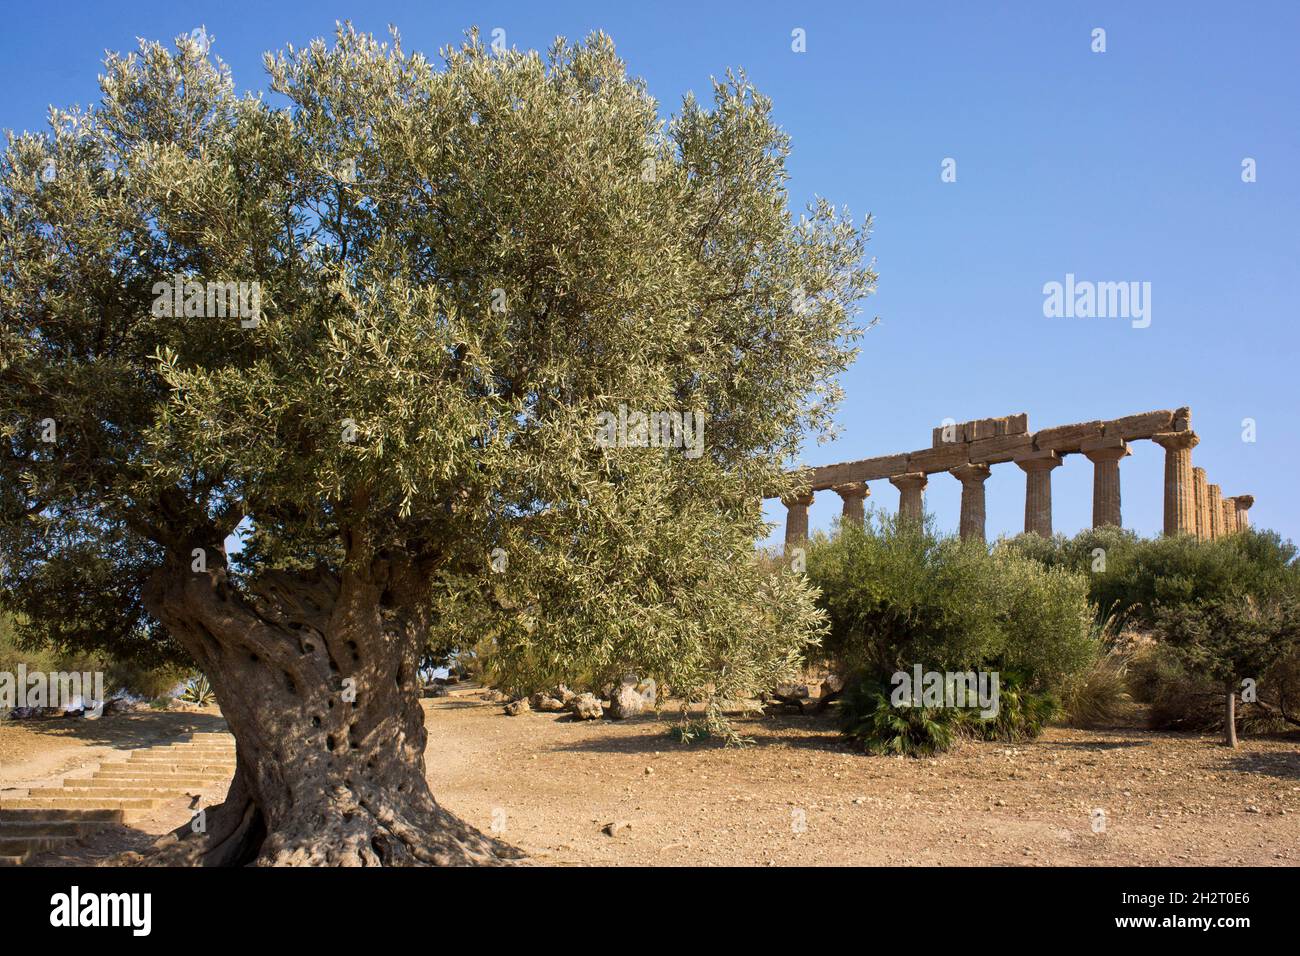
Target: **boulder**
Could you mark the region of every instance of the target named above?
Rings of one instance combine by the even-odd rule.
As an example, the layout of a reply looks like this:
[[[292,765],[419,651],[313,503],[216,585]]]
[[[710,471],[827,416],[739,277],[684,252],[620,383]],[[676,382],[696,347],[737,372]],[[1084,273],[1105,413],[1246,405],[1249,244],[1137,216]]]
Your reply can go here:
[[[422,695],[425,698],[437,698],[449,696],[448,688],[443,684],[435,682],[434,684],[428,685],[423,688]]]
[[[649,678],[636,685],[636,689],[641,696],[646,706],[652,708],[657,704],[657,684],[653,678]]]
[[[541,712],[551,713],[562,712],[567,708],[563,700],[544,692],[539,692],[532,695],[529,699],[529,703],[532,709]]]
[[[645,708],[644,700],[634,684],[624,684],[611,692],[608,716],[613,719],[622,719],[641,714]]]
[[[529,712],[531,708],[528,699],[524,698],[520,698],[507,704],[505,708],[505,713],[510,716],[517,716]]]
[[[576,720],[589,720],[598,719],[603,716],[603,707],[600,701],[593,695],[589,693],[575,697],[568,705]]]
[[[655,706],[657,699],[657,688],[654,680],[639,681],[635,678],[626,678],[621,684],[611,690],[609,716],[617,720],[637,715]]]

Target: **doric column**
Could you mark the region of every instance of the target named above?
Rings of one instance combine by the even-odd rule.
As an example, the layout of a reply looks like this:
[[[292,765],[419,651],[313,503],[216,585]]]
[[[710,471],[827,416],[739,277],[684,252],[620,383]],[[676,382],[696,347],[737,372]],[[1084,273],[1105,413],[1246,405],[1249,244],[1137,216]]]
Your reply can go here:
[[[928,481],[927,474],[916,472],[891,477],[889,481],[900,491],[899,515],[903,518],[919,521],[923,520],[924,514],[923,493]]]
[[[1235,505],[1230,498],[1223,498],[1221,501],[1224,533],[1229,535],[1233,534],[1237,531],[1236,520],[1236,510]]]
[[[1094,528],[1110,525],[1122,527],[1119,461],[1132,453],[1123,438],[1096,438],[1081,445],[1082,452],[1094,465],[1093,500],[1092,520]]]
[[[1225,532],[1223,525],[1223,514],[1221,504],[1221,486],[1214,484],[1207,484],[1207,505],[1209,513],[1210,539],[1214,539],[1222,536]]]
[[[1236,515],[1237,530],[1244,531],[1249,528],[1249,520],[1247,514],[1248,510],[1253,506],[1255,500],[1252,495],[1239,495],[1229,499],[1234,504]]]
[[[992,472],[989,465],[969,462],[949,470],[951,474],[961,482],[962,488],[959,532],[962,539],[985,540],[986,509],[985,504],[985,482]]]
[[[1195,534],[1195,504],[1191,458],[1191,450],[1200,440],[1195,433],[1189,430],[1159,433],[1152,436],[1152,440],[1164,447],[1166,452],[1164,490],[1164,534],[1171,535],[1182,533]]]
[[[803,546],[808,538],[809,521],[808,510],[814,500],[814,494],[810,492],[802,495],[797,495],[782,499],[788,510],[785,531],[785,552],[789,553],[793,548]]]
[[[1052,534],[1051,471],[1062,463],[1057,452],[1048,450],[1034,452],[1015,459],[1015,463],[1026,472],[1025,531],[1050,538]]]
[[[1206,487],[1207,481],[1205,468],[1193,467],[1193,482],[1197,537],[1203,540],[1210,538],[1210,528],[1208,502]]]
[[[843,502],[842,515],[842,526],[852,524],[858,527],[864,526],[865,516],[864,500],[871,494],[866,482],[853,482],[835,486],[833,490],[841,496]]]

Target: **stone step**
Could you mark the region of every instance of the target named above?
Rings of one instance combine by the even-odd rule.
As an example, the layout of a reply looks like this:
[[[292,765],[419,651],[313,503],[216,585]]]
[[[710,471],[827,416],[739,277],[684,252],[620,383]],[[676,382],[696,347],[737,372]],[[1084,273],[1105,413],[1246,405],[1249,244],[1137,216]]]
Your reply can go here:
[[[133,788],[159,786],[165,789],[174,789],[179,787],[205,789],[222,787],[230,781],[230,776],[203,776],[142,774],[74,779],[70,778],[63,780],[64,788],[111,788],[124,787]]]
[[[103,799],[113,800],[120,799],[166,799],[187,794],[184,788],[172,787],[130,787],[108,788],[34,788],[29,790],[27,799],[60,799],[64,797],[89,800],[99,802]]]
[[[125,811],[136,810],[140,811],[155,809],[160,802],[160,798],[106,798],[65,796],[61,795],[56,797],[26,798],[12,798],[0,803],[0,814],[7,810],[62,810],[73,811],[82,810],[91,811],[111,809]]]
[[[34,835],[45,836],[64,836],[78,838],[86,836],[108,825],[110,821],[34,821],[30,822],[8,822],[0,823],[0,840],[22,838]]]
[[[76,842],[76,838],[68,836],[40,836],[10,838],[0,837],[0,857],[9,856],[20,856],[29,857],[35,854]]]
[[[217,753],[209,751],[171,751],[159,750],[146,753],[137,752],[130,754],[127,759],[131,762],[152,761],[175,762],[202,762],[206,761],[223,762],[234,762],[236,758],[233,753]]]
[[[169,774],[180,773],[192,776],[205,777],[216,776],[231,777],[235,767],[211,764],[200,764],[196,765],[182,764],[178,765],[172,764],[153,765],[138,763],[108,763],[101,766],[94,772],[108,776]],[[188,768],[192,766],[209,767],[213,769],[195,771]],[[187,768],[179,771],[172,769],[177,766]]]
[[[125,821],[124,811],[120,809],[88,809],[26,808],[8,808],[0,802],[0,824],[40,824],[54,822],[100,823],[120,823]]]

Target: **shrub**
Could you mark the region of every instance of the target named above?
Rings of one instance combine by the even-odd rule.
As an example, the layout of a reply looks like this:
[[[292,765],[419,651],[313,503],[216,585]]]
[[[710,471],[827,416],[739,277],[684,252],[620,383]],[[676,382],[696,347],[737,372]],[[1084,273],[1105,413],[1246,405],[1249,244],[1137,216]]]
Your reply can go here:
[[[1118,648],[1112,647],[1097,655],[1088,667],[1064,682],[1061,692],[1061,704],[1063,719],[1073,727],[1091,727],[1109,722],[1118,717],[1132,700],[1128,687],[1130,656]]]
[[[1060,713],[1060,704],[1055,695],[1049,692],[1034,692],[1026,689],[1023,678],[1012,671],[1001,675],[998,714],[989,718],[982,717],[978,710],[968,708],[958,711],[961,731],[978,739],[1014,742],[1034,739],[1040,736],[1046,725]]]
[[[1226,744],[1236,747],[1235,703],[1245,681],[1259,682],[1267,671],[1300,651],[1300,600],[1289,594],[1260,598],[1249,594],[1158,606],[1156,633],[1166,651],[1187,672],[1218,686],[1225,707],[1223,723]]]
[[[1069,540],[1059,535],[1050,540],[1029,534],[1000,542],[998,546],[1046,566],[1063,568],[1084,574],[1089,585],[1089,597],[1103,617],[1116,616],[1120,625],[1152,627],[1161,606],[1186,604],[1199,600],[1217,600],[1246,595],[1300,594],[1300,571],[1295,564],[1296,548],[1274,532],[1251,529],[1205,542],[1189,535],[1143,539],[1131,532],[1109,527],[1084,531]]]
[[[873,511],[866,528],[846,527],[833,539],[818,535],[808,549],[808,576],[820,593],[817,603],[827,615],[828,631],[822,648],[847,675],[883,685],[892,673],[922,663],[928,671],[992,670],[1018,672],[1030,690],[1051,689],[1088,665],[1097,652],[1085,579],[1064,568],[1049,568],[1010,549],[989,552],[982,544],[938,535],[931,524],[903,521]]]
[[[187,681],[184,689],[178,698],[185,702],[202,706],[206,706],[215,702],[216,698],[208,678],[201,674]]]
[[[953,745],[957,711],[948,708],[892,707],[888,694],[881,685],[869,682],[855,682],[848,690],[841,704],[842,733],[864,749],[873,754],[917,757],[928,756],[947,751]]]
[[[995,655],[1001,648],[1002,637],[991,590],[989,556],[982,546],[936,535],[930,525],[904,521],[872,511],[867,528],[846,527],[832,540],[819,535],[810,543],[807,568],[809,579],[821,592],[817,603],[827,614],[829,629],[823,643],[824,652],[848,673],[866,675],[869,680],[883,682],[893,671],[910,669],[916,661],[936,670],[964,670]]]

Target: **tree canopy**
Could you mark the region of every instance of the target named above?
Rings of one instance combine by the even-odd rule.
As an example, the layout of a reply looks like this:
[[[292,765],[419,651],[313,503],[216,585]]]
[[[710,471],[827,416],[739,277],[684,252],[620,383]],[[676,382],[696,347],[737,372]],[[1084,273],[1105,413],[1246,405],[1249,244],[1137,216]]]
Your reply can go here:
[[[0,602],[18,614],[28,639],[156,657],[189,654],[209,675],[225,710],[262,686],[232,673],[232,647],[300,689],[306,674],[289,665],[322,635],[330,656],[322,682],[379,680],[363,668],[366,645],[488,642],[501,677],[520,685],[637,670],[693,695],[752,689],[791,665],[819,626],[803,579],[767,573],[752,556],[763,529],[760,498],[792,487],[784,467],[803,441],[828,431],[839,395],[835,378],[854,359],[858,303],[876,283],[864,249],[868,229],[821,199],[797,216],[788,208],[787,138],[744,75],[728,73],[704,104],[689,96],[667,117],[602,33],[540,53],[487,49],[473,33],[439,63],[342,26],[334,40],[266,55],[267,91],[240,95],[227,67],[192,37],[107,59],[93,109],[52,109],[50,131],[9,136],[0,167],[0,547],[5,577]],[[669,442],[597,442],[597,421],[622,409],[703,416],[702,455]],[[331,641],[346,631],[355,669]],[[243,549],[229,556],[224,541],[238,532]]]

